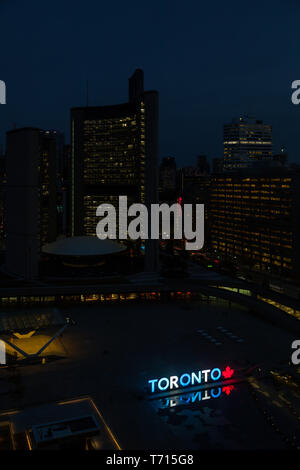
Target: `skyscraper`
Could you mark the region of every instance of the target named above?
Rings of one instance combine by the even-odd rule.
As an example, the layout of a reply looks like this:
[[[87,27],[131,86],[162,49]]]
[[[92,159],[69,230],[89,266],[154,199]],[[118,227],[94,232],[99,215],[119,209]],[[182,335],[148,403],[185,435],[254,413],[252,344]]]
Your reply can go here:
[[[160,200],[164,201],[168,200],[172,200],[176,198],[177,175],[176,162],[175,157],[164,157],[160,165],[159,172],[159,182]]]
[[[206,155],[198,155],[197,160],[197,167],[201,172],[203,174],[209,174],[210,172],[210,164],[208,160]]]
[[[39,218],[39,245],[40,249],[42,246],[55,240],[57,235],[57,179],[58,159],[57,155],[61,155],[58,149],[58,142],[61,138],[61,134],[55,131],[41,130],[39,132]]]
[[[1,154],[1,148],[0,150],[0,252],[5,249],[4,248],[5,245],[4,240],[4,212],[5,196],[6,178],[5,157],[5,156]]]
[[[143,71],[138,69],[129,80],[129,99],[127,103],[109,106],[75,108],[71,109],[72,183],[71,210],[72,224],[72,235],[96,235],[96,225],[99,220],[96,216],[96,208],[103,203],[112,203],[117,209],[119,196],[124,195],[128,196],[128,203],[141,202],[147,205],[157,201],[158,197],[158,93],[154,91],[145,92],[143,84]],[[155,268],[156,254],[153,258],[153,265],[151,270]],[[145,245],[152,246],[148,241]]]
[[[238,120],[233,120],[231,124],[224,124],[224,169],[245,168],[251,167],[254,161],[267,160],[272,158],[272,127],[258,120],[246,117]]]
[[[6,244],[6,268],[10,273],[30,279],[38,276],[38,269],[39,255],[43,245],[55,240],[56,236],[56,147],[55,140],[45,131],[33,128],[22,128],[7,132],[7,147],[6,158],[7,180],[5,226],[7,239]]]
[[[206,158],[202,159],[197,158],[198,167],[184,167],[179,170],[179,187],[182,198],[183,204],[204,204],[204,212],[205,222],[204,226],[205,234],[205,247],[207,246],[209,235],[208,226],[209,228],[209,200],[210,192],[209,194],[210,184],[210,168]]]

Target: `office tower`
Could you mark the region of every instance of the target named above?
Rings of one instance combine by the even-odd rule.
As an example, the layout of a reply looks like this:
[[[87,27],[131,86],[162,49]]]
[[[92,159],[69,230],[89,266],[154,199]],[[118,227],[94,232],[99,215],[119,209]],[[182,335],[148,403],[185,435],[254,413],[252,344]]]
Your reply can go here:
[[[176,197],[177,176],[176,161],[174,157],[164,157],[160,165],[159,172],[159,191],[160,195],[159,199],[162,201],[167,201],[175,199]]]
[[[204,191],[207,191],[209,187],[210,175],[206,173],[202,173],[200,169],[196,167],[184,167],[179,170],[179,189],[182,195],[189,193],[191,194],[193,193],[197,194]]]
[[[6,268],[11,273],[28,279],[38,277],[39,254],[43,245],[55,240],[56,236],[56,149],[55,140],[44,131],[32,128],[23,128],[7,132],[7,149],[6,158],[7,176],[6,209],[5,222],[7,239],[6,240]]]
[[[148,205],[152,202],[157,202],[158,196],[158,93],[154,91],[143,91],[143,71],[138,69],[129,80],[129,102],[122,104],[109,106],[74,108],[71,111],[72,179],[72,198],[71,202],[72,220],[72,235],[96,235],[96,226],[99,220],[96,216],[96,208],[103,203],[111,203],[117,210],[119,196],[126,195],[128,199],[128,205],[138,201]],[[151,243],[145,242],[149,248],[147,258],[153,247]],[[156,264],[157,255],[153,255],[153,271]]]
[[[210,187],[210,175],[208,171],[209,169],[206,165],[202,165],[199,167],[185,167],[179,170],[179,189],[183,204],[204,204],[204,211],[205,223],[204,227],[205,233],[205,247],[207,246],[209,235],[209,209]],[[199,162],[198,157],[196,162]],[[195,212],[193,212],[194,216]]]
[[[231,124],[224,124],[224,169],[245,168],[251,167],[252,163],[256,161],[272,159],[272,127],[258,120],[246,117],[238,120],[233,120]]]
[[[49,129],[41,131],[42,134],[50,140],[55,142],[55,157],[56,177],[58,181],[63,177],[64,163],[64,156],[65,138],[64,133],[54,129]]]
[[[210,177],[210,166],[206,156],[200,154],[197,158],[197,167],[190,166],[184,167],[179,170],[179,188],[185,202],[200,203],[208,202],[207,201],[209,193]]]
[[[4,221],[5,213],[4,215],[5,199],[6,177],[5,155],[0,155],[0,251],[4,250],[5,244],[5,240],[4,242],[5,237],[4,226]]]
[[[224,160],[223,158],[219,158],[215,157],[214,159],[213,157],[213,164],[212,173],[217,174],[223,173],[224,169]]]
[[[39,135],[39,245],[40,249],[42,246],[55,240],[57,235],[57,164],[58,160],[57,156],[59,145],[61,138],[61,134],[54,131],[46,131],[40,130]]]
[[[128,82],[129,86],[128,92],[129,96],[129,102],[136,102],[140,100],[141,95],[144,91],[144,74],[142,69],[136,69],[133,75],[129,78]]]
[[[273,160],[274,162],[278,162],[279,164],[284,166],[287,165],[288,161],[288,155],[284,147],[282,147],[280,151],[280,153],[276,154],[273,155]]]
[[[71,145],[67,144],[64,144],[62,150],[62,155],[61,162],[60,166],[61,170],[60,176],[58,181],[57,194],[57,219],[58,235],[69,236],[71,235],[71,178],[72,174],[71,165]]]
[[[204,155],[199,155],[197,158],[197,167],[203,175],[204,174],[209,174],[210,172],[210,165],[208,160],[206,156]]]
[[[299,276],[299,270],[300,229],[298,224],[300,199],[300,171],[291,171],[286,168],[266,168],[241,170],[220,175],[212,175],[211,184],[210,218],[211,228],[211,241],[212,249],[225,260],[234,260],[240,267],[244,265],[247,269],[267,274],[273,274],[285,278],[291,278]]]
[[[71,182],[72,170],[71,162],[72,164],[71,157],[71,153],[72,155],[71,149],[71,145],[69,144],[64,144],[63,148],[62,157],[62,177],[63,183]]]
[[[52,170],[56,172],[56,175],[51,178],[51,182],[54,183],[56,177],[56,191],[52,188],[49,195],[53,196],[56,194],[56,207],[57,211],[56,218],[57,227],[56,231],[56,235],[67,235],[67,206],[68,198],[67,193],[66,168],[69,146],[64,144],[65,138],[63,133],[53,129],[41,131],[45,139],[51,142],[51,151],[53,155],[55,154],[55,163],[53,160],[54,156],[50,160],[52,166]],[[54,230],[54,225],[49,229]],[[52,235],[50,238],[53,239]],[[53,205],[54,201],[52,201]]]

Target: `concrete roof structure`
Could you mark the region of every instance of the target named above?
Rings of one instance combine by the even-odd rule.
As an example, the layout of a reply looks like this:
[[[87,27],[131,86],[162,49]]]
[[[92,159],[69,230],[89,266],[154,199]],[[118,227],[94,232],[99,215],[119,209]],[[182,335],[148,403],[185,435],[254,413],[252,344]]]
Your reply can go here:
[[[108,239],[106,240],[101,240],[96,237],[90,236],[77,236],[75,237],[70,237],[57,240],[54,242],[46,245],[42,248],[42,252],[49,255],[60,256],[80,257],[95,256],[102,256],[120,253],[126,250],[126,247],[114,241]]]

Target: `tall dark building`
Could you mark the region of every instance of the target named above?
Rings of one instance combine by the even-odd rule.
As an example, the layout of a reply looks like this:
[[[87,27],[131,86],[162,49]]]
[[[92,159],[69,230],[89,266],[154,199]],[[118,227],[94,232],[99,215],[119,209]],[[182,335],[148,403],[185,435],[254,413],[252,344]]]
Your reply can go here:
[[[131,102],[135,102],[139,100],[141,95],[144,91],[144,74],[142,69],[136,69],[135,73],[129,78],[129,101]]]
[[[60,172],[58,180],[57,195],[57,217],[58,235],[69,236],[71,235],[71,213],[70,209],[71,195],[71,146],[68,144],[64,144],[62,150],[60,166]]]
[[[199,155],[197,158],[197,167],[203,175],[204,174],[209,174],[210,172],[210,165],[208,160],[206,156],[204,155]]]
[[[117,209],[119,196],[124,195],[128,196],[128,205],[138,201],[147,205],[158,201],[158,93],[154,91],[144,91],[143,82],[143,71],[138,69],[129,80],[129,102],[123,104],[108,106],[75,108],[71,109],[72,182],[71,203],[72,235],[96,235],[96,225],[99,220],[96,216],[96,208],[103,203],[112,203]],[[146,261],[147,269],[155,270],[157,263],[157,254],[152,241],[146,241]]]
[[[55,240],[57,235],[57,166],[58,160],[57,156],[58,150],[58,134],[54,131],[40,130],[39,133],[39,214],[39,244],[40,248],[44,245]]]
[[[272,160],[272,126],[263,123],[263,121],[256,120],[246,117],[233,120],[231,124],[224,124],[224,169],[249,168],[254,161],[268,160]]]
[[[4,226],[5,212],[5,199],[6,177],[6,171],[5,156],[0,154],[0,251],[4,250],[5,244],[5,240],[4,242],[5,236]]]
[[[172,200],[176,198],[177,176],[176,161],[174,157],[164,157],[160,165],[159,172],[159,185],[160,201],[167,201]]]
[[[47,132],[32,128],[13,129],[7,133],[7,150],[6,157],[7,179],[5,222],[6,236],[6,267],[9,272],[30,279],[38,276],[38,269],[39,255],[43,245],[55,240],[57,231],[56,222],[56,142]]]
[[[212,169],[212,173],[217,174],[223,173],[224,169],[224,160],[225,159],[216,157],[214,158],[212,163],[213,167]]]
[[[274,162],[278,162],[279,164],[284,166],[288,164],[288,155],[284,147],[282,147],[280,153],[276,154],[273,155],[273,160]]]
[[[199,167],[199,159],[197,157],[198,167],[185,167],[179,170],[179,185],[181,197],[184,204],[188,203],[193,204],[204,204],[205,226],[205,247],[207,246],[209,237],[209,216],[210,180],[209,167],[206,163],[206,158]]]

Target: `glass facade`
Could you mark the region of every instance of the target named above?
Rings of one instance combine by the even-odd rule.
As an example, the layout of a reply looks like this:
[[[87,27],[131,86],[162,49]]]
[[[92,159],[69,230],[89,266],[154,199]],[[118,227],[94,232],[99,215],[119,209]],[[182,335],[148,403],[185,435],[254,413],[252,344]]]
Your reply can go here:
[[[72,177],[72,206],[73,220],[80,216],[82,218],[81,235],[96,236],[96,226],[99,220],[96,216],[96,210],[99,205],[105,203],[110,203],[118,210],[119,196],[127,196],[129,205],[135,202],[145,202],[145,107],[142,99],[138,103],[117,106],[98,108],[79,108],[79,113],[75,110],[72,122],[72,143],[73,149],[72,158],[73,162]],[[73,222],[73,235],[79,234],[78,224]],[[80,159],[80,168],[76,171],[76,162]]]

